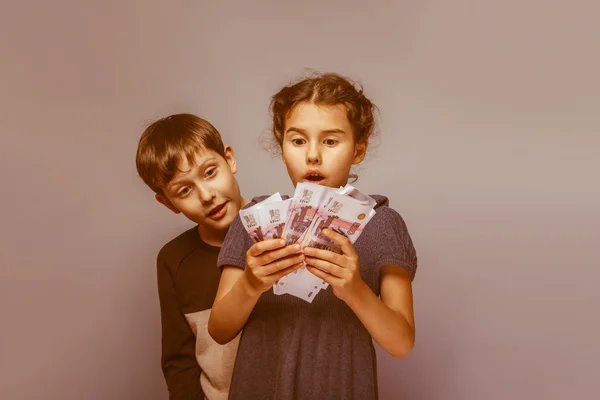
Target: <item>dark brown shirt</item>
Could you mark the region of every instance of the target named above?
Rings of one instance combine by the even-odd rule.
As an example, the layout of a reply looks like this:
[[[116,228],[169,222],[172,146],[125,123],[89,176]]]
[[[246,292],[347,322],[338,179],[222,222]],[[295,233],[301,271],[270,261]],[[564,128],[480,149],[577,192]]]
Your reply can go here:
[[[257,400],[338,400],[342,399],[369,400],[378,398],[376,363],[376,354],[371,336],[358,318],[347,305],[333,294],[332,288],[320,291],[311,304],[290,295],[274,295],[271,289],[261,295],[244,328],[232,380],[230,399]],[[389,207],[387,197],[374,195],[377,201],[376,214],[366,227],[354,246],[360,258],[360,272],[362,278],[376,295],[380,295],[380,269],[386,265],[394,265],[406,269],[413,280],[417,265],[417,256],[405,223],[398,213]],[[245,268],[245,253],[252,243],[238,216],[231,226],[220,253],[218,261],[219,268],[228,265]],[[262,196],[253,200],[247,207],[266,198]]]
[[[221,346],[210,337],[207,330],[208,317],[215,298],[220,278],[220,271],[217,267],[217,257],[220,249],[201,241],[197,226],[183,233],[165,245],[157,256],[157,273],[161,315],[162,337],[162,350],[161,365],[167,384],[171,400],[184,400],[223,399],[227,398],[239,337],[225,346]]]

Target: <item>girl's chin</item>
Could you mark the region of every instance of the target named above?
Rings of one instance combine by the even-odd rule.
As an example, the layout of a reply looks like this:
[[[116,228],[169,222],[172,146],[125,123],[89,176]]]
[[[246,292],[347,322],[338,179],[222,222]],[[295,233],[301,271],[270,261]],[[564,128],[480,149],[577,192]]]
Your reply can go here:
[[[325,179],[318,181],[301,178],[294,184],[294,187],[296,187],[298,183],[309,183],[324,186],[335,188],[339,188],[341,186],[339,185],[332,185]],[[340,185],[343,186],[345,185]]]
[[[325,185],[324,182],[325,181],[316,181],[306,180],[301,181],[304,183],[309,183],[319,185]]]

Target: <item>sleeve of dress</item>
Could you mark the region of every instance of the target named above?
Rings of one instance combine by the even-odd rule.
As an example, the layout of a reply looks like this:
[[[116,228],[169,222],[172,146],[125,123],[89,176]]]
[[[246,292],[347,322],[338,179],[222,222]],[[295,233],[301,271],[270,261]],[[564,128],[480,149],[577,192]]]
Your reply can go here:
[[[157,260],[157,276],[160,307],[162,336],[161,341],[162,350],[161,355],[161,366],[168,388],[170,400],[204,400],[204,394],[200,384],[200,378],[201,370],[195,355],[195,336],[179,306],[176,293],[174,280],[168,267],[168,263],[160,253]]]
[[[378,237],[376,242],[378,248],[377,267],[380,268],[386,265],[395,265],[406,269],[413,281],[414,279],[417,267],[417,254],[405,222],[397,211],[388,207],[383,207],[377,211],[383,215],[380,216],[382,228],[378,230]]]
[[[230,227],[219,253],[217,265],[222,270],[223,267],[227,265],[245,268],[246,254],[247,250],[251,247],[252,241],[249,235],[246,231],[242,223],[239,215],[237,215]]]

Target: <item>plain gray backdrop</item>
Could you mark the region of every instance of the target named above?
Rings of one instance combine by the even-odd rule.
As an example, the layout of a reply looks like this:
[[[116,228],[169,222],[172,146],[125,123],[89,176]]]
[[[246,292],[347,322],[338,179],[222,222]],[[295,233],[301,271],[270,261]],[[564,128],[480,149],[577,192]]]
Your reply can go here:
[[[355,1],[71,1],[48,1],[3,1],[0,10],[0,167],[2,189],[0,252],[0,399],[164,400],[168,397],[159,364],[160,336],[154,259],[161,245],[192,224],[161,207],[136,175],[134,159],[138,138],[147,124],[171,113],[192,112],[210,120],[237,151],[241,189],[247,197],[279,191],[290,195],[293,190],[281,161],[262,149],[259,139],[269,128],[269,96],[308,68],[345,74],[361,82],[381,111],[380,137],[359,173],[358,187],[366,192],[386,194],[407,223],[420,259],[414,287],[417,337],[416,349],[404,359],[394,359],[378,350],[381,399],[474,400],[597,398],[600,325],[598,317],[600,267],[598,260],[600,105],[598,5],[593,1]]]

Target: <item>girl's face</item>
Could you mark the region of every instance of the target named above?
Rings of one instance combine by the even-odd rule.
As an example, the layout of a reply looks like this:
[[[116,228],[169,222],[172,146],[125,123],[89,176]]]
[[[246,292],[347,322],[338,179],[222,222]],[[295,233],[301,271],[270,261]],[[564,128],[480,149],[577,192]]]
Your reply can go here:
[[[346,116],[346,109],[344,105],[328,106],[322,106],[307,102],[303,102],[295,106],[286,120],[282,145],[282,155],[294,187],[299,182],[310,182],[336,188],[345,185],[348,181],[351,165],[360,163],[364,158],[369,141],[355,143],[351,126]]]

